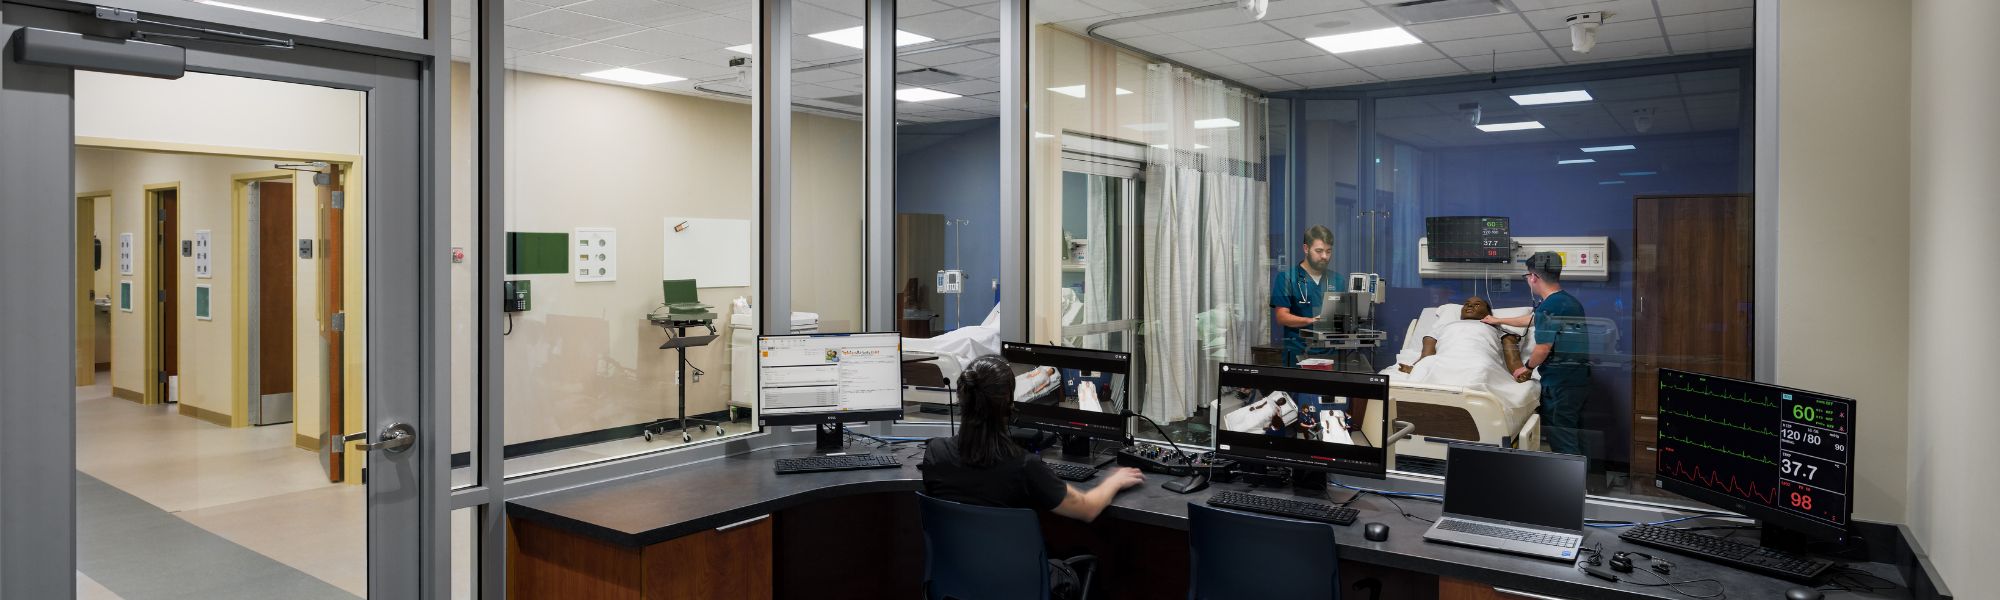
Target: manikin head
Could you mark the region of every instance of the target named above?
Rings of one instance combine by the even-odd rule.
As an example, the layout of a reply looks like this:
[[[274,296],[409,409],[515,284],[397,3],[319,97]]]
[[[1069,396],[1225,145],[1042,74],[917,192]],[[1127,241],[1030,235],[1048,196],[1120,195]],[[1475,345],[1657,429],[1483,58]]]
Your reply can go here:
[[[1333,246],[1333,235],[1325,226],[1315,225],[1305,232],[1302,248],[1306,268],[1310,271],[1324,274],[1330,262]]]
[[[1467,299],[1462,306],[1460,318],[1463,320],[1480,320],[1493,314],[1491,308],[1487,301],[1478,296],[1474,296]]]

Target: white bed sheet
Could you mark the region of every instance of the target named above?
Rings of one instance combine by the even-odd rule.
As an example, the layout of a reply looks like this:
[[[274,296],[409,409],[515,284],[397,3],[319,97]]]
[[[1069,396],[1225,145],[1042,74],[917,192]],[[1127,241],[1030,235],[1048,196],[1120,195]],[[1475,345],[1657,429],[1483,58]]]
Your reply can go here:
[[[1539,404],[1540,390],[1538,379],[1518,383],[1504,367],[1500,338],[1486,326],[1457,319],[1462,307],[1457,304],[1449,304],[1424,311],[1408,331],[1404,345],[1398,355],[1397,364],[1380,372],[1391,377],[1392,382],[1455,386],[1488,394],[1506,405],[1510,413],[1518,414]],[[1424,336],[1433,336],[1439,339],[1438,354],[1419,361]],[[1526,308],[1495,309],[1495,314],[1503,317],[1525,314],[1532,309]],[[1412,373],[1403,374],[1398,365],[1415,364]],[[1530,332],[1509,327],[1507,332],[1527,336]]]

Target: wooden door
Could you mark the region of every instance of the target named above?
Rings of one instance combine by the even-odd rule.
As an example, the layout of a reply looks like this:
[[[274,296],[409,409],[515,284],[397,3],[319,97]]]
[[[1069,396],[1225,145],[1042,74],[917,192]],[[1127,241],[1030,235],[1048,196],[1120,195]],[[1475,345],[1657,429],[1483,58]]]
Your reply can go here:
[[[1754,376],[1755,227],[1752,197],[1736,195],[1707,196],[1642,196],[1635,198],[1635,270],[1633,334],[1633,474],[1650,476],[1656,464],[1658,368],[1669,368],[1747,379]]]
[[[898,291],[898,327],[905,337],[929,338],[938,319],[906,323],[902,318],[903,308],[921,308],[941,315],[946,307],[943,296],[937,292],[935,285],[936,272],[944,268],[946,256],[946,217],[941,214],[917,213],[904,213],[896,215],[896,287]],[[916,297],[910,297],[904,292],[906,284],[915,279]]]
[[[294,297],[296,261],[292,258],[295,220],[294,215],[294,185],[288,181],[257,182],[259,258],[258,316],[259,388],[255,395],[264,396],[294,393],[295,302]]]
[[[75,236],[75,278],[74,299],[75,321],[75,386],[94,386],[97,348],[96,343],[97,335],[94,297],[95,293],[95,273],[101,262],[93,247],[96,198],[80,197],[76,203]]]
[[[343,439],[347,432],[345,424],[344,279],[344,219],[345,197],[341,165],[331,164],[315,177],[316,200],[319,216],[319,305],[323,399],[320,439],[320,454],[330,482],[344,481],[345,468]]]
[[[158,331],[159,370],[155,383],[159,398],[163,401],[170,399],[167,384],[170,378],[178,375],[178,304],[180,247],[178,233],[177,188],[156,191],[157,221],[154,248],[156,263],[154,294]]]

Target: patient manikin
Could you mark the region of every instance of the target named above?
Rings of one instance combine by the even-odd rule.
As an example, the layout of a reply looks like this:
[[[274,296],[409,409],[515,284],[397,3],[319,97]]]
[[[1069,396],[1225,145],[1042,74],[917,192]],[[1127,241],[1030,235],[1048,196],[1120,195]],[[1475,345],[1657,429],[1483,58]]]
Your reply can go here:
[[[1526,382],[1530,375],[1511,376],[1523,365],[1520,349],[1521,336],[1509,333],[1497,326],[1485,324],[1481,320],[1493,313],[1490,305],[1482,298],[1476,296],[1467,299],[1463,304],[1459,320],[1441,322],[1424,337],[1421,355],[1413,364],[1399,365],[1400,372],[1414,375],[1418,383],[1430,379],[1427,367],[1438,366],[1425,364],[1427,360],[1490,362],[1497,358],[1502,362],[1492,366],[1502,368],[1515,382]]]

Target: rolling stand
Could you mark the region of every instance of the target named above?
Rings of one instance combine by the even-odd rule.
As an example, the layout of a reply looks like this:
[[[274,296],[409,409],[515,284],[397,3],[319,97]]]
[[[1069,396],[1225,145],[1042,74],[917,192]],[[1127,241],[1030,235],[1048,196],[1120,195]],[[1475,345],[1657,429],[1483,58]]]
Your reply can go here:
[[[664,435],[670,428],[667,423],[678,423],[684,442],[692,442],[692,437],[689,431],[690,422],[698,424],[701,431],[707,431],[712,427],[717,437],[725,435],[723,423],[712,420],[687,417],[686,402],[689,363],[686,357],[687,348],[704,346],[719,338],[711,320],[675,320],[668,316],[656,316],[648,320],[669,333],[670,339],[661,345],[659,349],[672,349],[676,352],[677,364],[677,418],[656,420],[642,428],[642,435],[646,441],[653,441],[656,435]],[[685,332],[691,327],[706,327],[708,335],[688,336]]]

